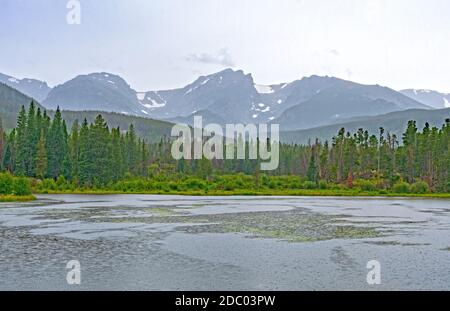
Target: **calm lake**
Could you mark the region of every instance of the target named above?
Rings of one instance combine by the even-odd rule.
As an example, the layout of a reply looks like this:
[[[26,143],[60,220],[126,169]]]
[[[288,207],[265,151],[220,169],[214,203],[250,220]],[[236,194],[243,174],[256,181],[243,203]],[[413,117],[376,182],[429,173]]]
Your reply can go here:
[[[33,203],[0,203],[0,290],[408,290],[450,290],[450,201],[434,199],[283,197],[200,197],[137,195],[42,195]],[[71,260],[79,260],[81,267],[81,285],[68,285],[66,275],[69,271],[65,265]],[[369,270],[366,265],[370,260],[377,260],[381,266],[381,285],[368,285],[366,278]]]

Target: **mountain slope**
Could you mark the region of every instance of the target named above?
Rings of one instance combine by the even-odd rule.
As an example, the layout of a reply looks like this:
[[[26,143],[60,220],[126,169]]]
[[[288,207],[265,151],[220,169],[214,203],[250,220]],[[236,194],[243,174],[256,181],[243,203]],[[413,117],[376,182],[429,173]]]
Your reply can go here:
[[[447,108],[450,107],[450,94],[442,93],[436,91],[430,90],[425,90],[407,89],[405,90],[401,90],[400,92],[405,95],[417,101],[437,109]]]
[[[5,75],[0,73],[0,83],[3,83],[34,99],[39,102],[42,102],[47,96],[51,89],[46,82],[40,81],[38,80],[25,78],[21,80],[11,76]]]
[[[0,83],[0,117],[2,120],[4,128],[11,128],[15,126],[18,113],[23,105],[27,108],[33,99],[20,92],[13,88],[5,84]],[[42,109],[44,108],[36,103],[36,106]]]
[[[204,125],[213,123],[223,125],[227,123],[223,118],[216,114],[212,113],[208,110],[201,110],[199,111],[191,114],[191,115],[183,117],[178,117],[167,119],[166,120],[170,122],[186,124],[192,126],[194,125],[194,117],[197,116],[201,116],[202,118],[202,122]]]
[[[280,134],[281,141],[291,143],[307,144],[309,140],[314,140],[318,138],[323,141],[329,140],[338,133],[341,127],[352,133],[356,132],[360,128],[366,129],[372,134],[377,134],[381,126],[387,131],[397,135],[399,139],[404,131],[409,120],[415,120],[419,129],[421,129],[427,121],[431,126],[441,127],[447,118],[450,118],[450,108],[446,109],[432,110],[414,109],[410,110],[394,112],[382,115],[367,117],[360,117],[352,121],[320,127],[302,130],[290,131],[285,131]]]
[[[76,120],[80,123],[86,118],[88,122],[93,123],[97,115],[101,114],[102,116],[107,122],[110,129],[119,127],[123,131],[127,130],[132,123],[138,136],[139,137],[143,138],[148,142],[157,142],[164,137],[170,137],[171,131],[173,124],[168,122],[141,117],[126,115],[112,112],[92,111],[62,111],[62,116],[66,120],[69,130],[72,126],[74,121]],[[48,114],[53,117],[54,111],[49,111]]]
[[[431,108],[389,88],[376,85],[364,85],[334,78],[334,82],[328,87],[319,91],[309,99],[287,109],[277,118],[273,122],[281,125],[279,127],[285,130],[304,129],[342,122],[344,120],[352,117],[377,115],[397,111],[409,109],[431,109]]]
[[[98,111],[115,112],[127,114],[144,116],[148,115],[139,102],[135,91],[119,76],[107,73],[94,73],[87,75],[80,75],[69,81],[55,87],[49,94],[43,104],[46,108],[55,109],[59,106],[62,110],[81,111],[86,110]]]

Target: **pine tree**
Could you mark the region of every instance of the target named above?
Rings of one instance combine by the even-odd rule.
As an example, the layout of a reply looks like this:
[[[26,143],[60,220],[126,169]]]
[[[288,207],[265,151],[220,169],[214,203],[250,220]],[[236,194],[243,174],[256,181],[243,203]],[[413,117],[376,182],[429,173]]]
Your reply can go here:
[[[3,171],[4,169],[4,160],[6,148],[6,134],[4,133],[2,120],[0,117],[0,171]]]
[[[91,147],[91,153],[92,163],[94,182],[103,185],[107,183],[111,178],[113,169],[111,166],[112,161],[111,150],[111,142],[109,130],[106,122],[101,115],[98,115],[93,123],[90,128],[90,141],[92,142]]]
[[[417,147],[417,129],[415,121],[409,121],[406,131],[403,135],[403,140],[406,160],[407,178],[410,183],[414,182],[416,172],[415,167],[415,163]]]
[[[120,128],[116,128],[111,130],[111,135],[112,145],[111,154],[112,158],[111,161],[111,165],[113,169],[112,173],[112,177],[114,180],[118,180],[122,178],[124,174],[124,159],[123,152],[124,154],[123,138],[120,132]]]
[[[37,177],[42,179],[46,177],[48,164],[46,146],[45,134],[43,129],[41,129],[41,133],[37,148],[36,172]]]
[[[136,174],[138,169],[137,143],[137,140],[136,135],[133,124],[131,124],[125,136],[125,148],[127,152],[126,151],[125,161],[126,169],[129,173]],[[160,150],[162,150],[162,141],[160,147],[159,151]],[[160,159],[161,157],[163,155],[160,155]]]
[[[91,148],[91,144],[88,121],[85,118],[80,129],[79,140],[79,159],[78,168],[79,172],[78,175],[80,183],[84,186],[88,186],[92,185],[92,165]]]
[[[70,133],[69,142],[69,157],[71,165],[70,170],[70,174],[73,180],[78,180],[79,166],[79,155],[80,151],[79,140],[79,127],[78,120],[75,120],[72,126],[71,135]]]
[[[312,148],[312,150],[308,168],[307,173],[307,177],[308,181],[315,182],[319,181],[317,179],[318,171],[317,173],[316,161],[315,148]]]
[[[16,129],[13,129],[10,134],[7,140],[7,144],[4,158],[3,163],[4,168],[11,173],[15,173],[16,169],[15,163],[16,161]]]
[[[62,119],[60,108],[59,110],[59,106],[56,111],[47,136],[47,141],[48,167],[48,172],[49,176],[55,179],[60,176],[64,174],[66,170],[67,160],[67,133],[64,122]]]
[[[27,117],[24,105],[22,106],[18,116],[17,123],[15,139],[16,148],[15,167],[14,171],[16,175],[21,176],[25,176],[27,172],[28,152],[26,132],[27,130]]]

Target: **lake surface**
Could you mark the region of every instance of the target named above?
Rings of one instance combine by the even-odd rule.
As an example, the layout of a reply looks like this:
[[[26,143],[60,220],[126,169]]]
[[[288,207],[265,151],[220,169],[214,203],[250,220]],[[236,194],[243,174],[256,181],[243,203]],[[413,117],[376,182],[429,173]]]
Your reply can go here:
[[[30,203],[0,203],[0,290],[409,290],[450,290],[450,200],[431,199],[284,197],[202,197],[135,195],[40,195],[37,201]],[[81,285],[68,285],[66,279],[66,264],[71,260],[79,260],[81,267]],[[366,266],[370,260],[377,260],[381,266],[381,285],[369,285],[366,280],[369,270]]]

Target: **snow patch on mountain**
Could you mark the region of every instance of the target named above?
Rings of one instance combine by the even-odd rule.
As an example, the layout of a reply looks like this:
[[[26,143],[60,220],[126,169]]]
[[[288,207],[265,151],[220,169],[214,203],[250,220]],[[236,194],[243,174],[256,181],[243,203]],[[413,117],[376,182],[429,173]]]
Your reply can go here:
[[[145,99],[146,93],[142,92],[137,92],[136,94],[139,101],[141,101]]]
[[[259,94],[267,94],[274,93],[275,91],[272,86],[262,85],[255,84],[254,86],[256,90]]]
[[[450,107],[450,103],[448,99],[444,97],[444,99],[443,97],[445,107]]]

